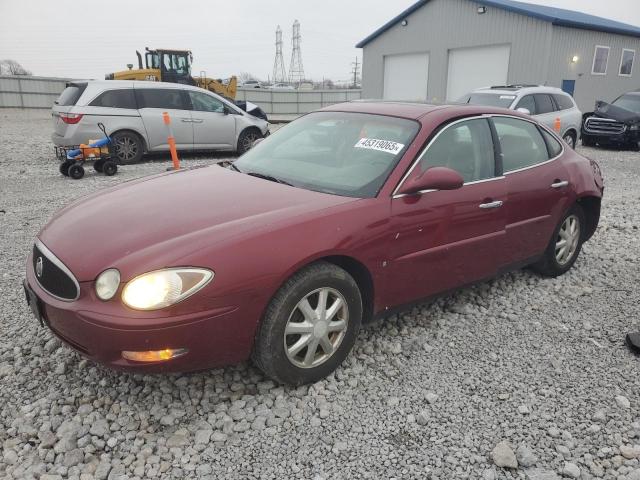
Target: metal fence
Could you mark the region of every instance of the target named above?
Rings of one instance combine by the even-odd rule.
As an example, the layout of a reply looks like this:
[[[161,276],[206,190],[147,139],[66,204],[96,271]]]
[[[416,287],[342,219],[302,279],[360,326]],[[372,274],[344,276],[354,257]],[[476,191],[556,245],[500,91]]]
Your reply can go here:
[[[69,79],[60,78],[25,76],[0,76],[0,107],[35,108],[50,108],[56,99],[64,89],[66,83]]]
[[[288,90],[248,89],[238,88],[236,99],[249,101],[258,105],[274,120],[285,120],[292,119],[302,114],[333,104],[361,98],[361,90],[312,90],[306,91]],[[0,107],[29,108],[51,108],[55,100],[64,89],[66,83],[71,79],[59,78],[24,76],[0,76]]]
[[[307,91],[291,90],[247,89],[239,88],[235,99],[249,101],[258,105],[273,119],[291,119],[314,110],[330,105],[361,98],[361,90],[311,90]]]

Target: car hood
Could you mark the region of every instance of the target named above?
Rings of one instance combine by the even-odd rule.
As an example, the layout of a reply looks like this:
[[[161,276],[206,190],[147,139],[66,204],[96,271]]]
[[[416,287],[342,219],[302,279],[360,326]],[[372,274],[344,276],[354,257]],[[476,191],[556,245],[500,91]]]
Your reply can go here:
[[[611,119],[626,123],[635,123],[640,121],[640,115],[631,111],[608,103],[603,101],[596,101],[594,115],[599,117]]]
[[[246,175],[216,166],[205,168],[188,169],[129,182],[78,200],[57,213],[38,235],[39,239],[74,273],[79,281],[89,281],[106,268],[120,268],[125,281],[129,270],[140,273],[140,268],[161,268],[213,244],[235,240],[304,216],[314,215],[325,209],[357,200],[293,187]]]

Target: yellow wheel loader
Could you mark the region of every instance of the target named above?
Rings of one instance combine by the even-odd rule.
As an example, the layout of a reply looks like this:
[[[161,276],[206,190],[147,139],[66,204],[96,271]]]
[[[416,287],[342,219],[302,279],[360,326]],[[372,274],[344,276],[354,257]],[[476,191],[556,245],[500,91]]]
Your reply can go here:
[[[128,70],[105,74],[105,80],[136,80],[159,81],[194,85],[208,90],[232,100],[235,100],[237,85],[237,80],[235,76],[225,80],[208,78],[203,74],[198,77],[191,77],[191,66],[193,58],[191,51],[162,49],[151,50],[146,47],[144,66],[142,56],[139,51],[135,51],[138,58],[138,69],[133,69],[133,64],[128,64]]]

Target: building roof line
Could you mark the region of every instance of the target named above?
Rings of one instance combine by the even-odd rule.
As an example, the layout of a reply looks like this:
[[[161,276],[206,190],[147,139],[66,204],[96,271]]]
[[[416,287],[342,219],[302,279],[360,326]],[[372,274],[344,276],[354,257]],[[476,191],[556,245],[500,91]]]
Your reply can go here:
[[[537,5],[511,0],[469,0],[484,6],[493,7],[550,22],[554,25],[632,36],[640,39],[640,27],[580,12],[541,5]],[[420,0],[382,26],[357,44],[356,48],[362,48],[405,18],[429,2],[431,0]]]

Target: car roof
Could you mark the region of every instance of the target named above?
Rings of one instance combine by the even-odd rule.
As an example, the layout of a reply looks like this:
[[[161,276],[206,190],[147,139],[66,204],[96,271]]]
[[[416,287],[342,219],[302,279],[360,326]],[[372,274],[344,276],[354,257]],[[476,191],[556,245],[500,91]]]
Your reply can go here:
[[[357,100],[349,102],[336,104],[324,108],[319,111],[325,111],[348,112],[381,115],[397,117],[413,120],[418,120],[434,112],[440,112],[451,118],[459,116],[472,116],[486,114],[501,114],[506,115],[527,117],[517,112],[502,108],[477,105],[451,103],[443,104],[433,104],[417,102],[394,101],[380,100]]]
[[[485,87],[474,90],[470,93],[489,93],[507,95],[509,95],[539,93],[562,94],[567,94],[564,91],[556,87],[537,85],[509,85],[505,86],[497,86]]]
[[[96,88],[112,89],[117,88],[134,88],[138,89],[151,88],[176,88],[195,90],[202,90],[207,91],[199,87],[185,84],[153,81],[133,80],[80,80],[69,82],[70,83],[85,83],[89,86]]]

